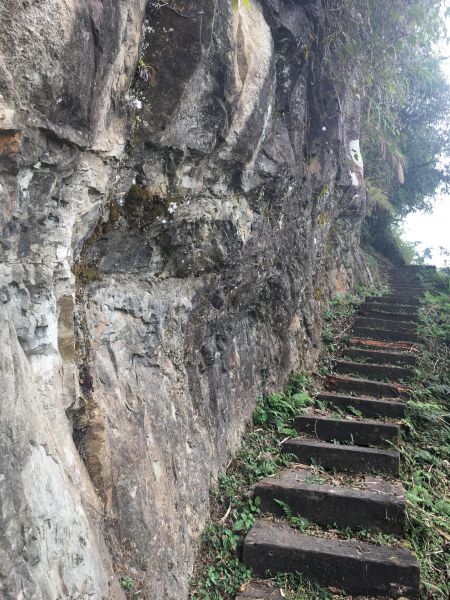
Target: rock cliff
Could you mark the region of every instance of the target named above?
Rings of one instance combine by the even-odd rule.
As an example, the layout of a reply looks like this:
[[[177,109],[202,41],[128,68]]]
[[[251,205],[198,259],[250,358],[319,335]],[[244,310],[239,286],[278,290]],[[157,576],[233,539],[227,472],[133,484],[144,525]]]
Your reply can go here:
[[[0,594],[4,599],[123,598],[119,576],[130,576],[141,586],[143,598],[185,599],[197,541],[208,514],[209,485],[238,443],[259,394],[282,385],[293,369],[312,369],[318,352],[322,312],[328,298],[371,276],[360,254],[359,235],[366,208],[359,143],[359,96],[352,84],[351,65],[338,87],[328,76],[322,1],[256,0],[234,11],[231,0],[148,2],[144,0],[3,0],[0,7],[0,188],[1,205],[0,332],[1,401],[0,406]]]

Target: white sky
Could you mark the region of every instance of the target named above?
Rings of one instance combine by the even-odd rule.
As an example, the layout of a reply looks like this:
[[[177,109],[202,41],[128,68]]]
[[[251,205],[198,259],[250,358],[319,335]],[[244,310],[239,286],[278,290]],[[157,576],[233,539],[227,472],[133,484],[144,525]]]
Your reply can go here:
[[[413,213],[407,216],[403,223],[403,240],[410,242],[421,242],[417,247],[419,253],[428,247],[432,252],[432,259],[425,262],[439,266],[445,266],[445,257],[440,254],[439,247],[441,246],[450,252],[450,196],[444,195],[439,195],[434,200],[433,212],[429,214],[420,212]]]
[[[439,267],[446,266],[450,266],[450,258],[442,255],[439,251],[440,246],[450,251],[450,195],[444,195],[438,192],[433,202],[433,210],[431,214],[421,212],[413,213],[407,216],[402,224],[403,234],[402,236],[405,241],[412,242],[420,242],[416,248],[420,252],[426,248],[430,248],[432,252],[432,260],[425,260],[429,264],[433,264]],[[450,82],[450,58],[444,62],[443,69]],[[450,56],[450,47],[442,46],[443,55]]]

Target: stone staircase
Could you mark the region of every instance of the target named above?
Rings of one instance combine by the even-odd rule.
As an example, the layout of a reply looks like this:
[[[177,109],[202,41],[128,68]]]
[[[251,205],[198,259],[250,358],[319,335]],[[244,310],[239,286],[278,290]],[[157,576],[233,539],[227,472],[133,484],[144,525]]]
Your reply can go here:
[[[326,587],[339,588],[352,595],[388,598],[418,598],[420,583],[419,563],[413,553],[403,548],[372,544],[353,539],[349,541],[324,535],[305,535],[290,527],[283,518],[287,506],[292,513],[320,526],[359,529],[393,535],[401,539],[404,533],[405,515],[405,500],[402,486],[398,481],[401,456],[395,448],[400,436],[400,420],[404,416],[409,394],[408,381],[412,378],[416,362],[417,324],[422,287],[415,268],[408,267],[392,271],[390,276],[391,294],[381,297],[369,297],[359,309],[350,341],[341,358],[335,361],[333,373],[326,378],[326,390],[317,397],[318,404],[329,412],[313,410],[294,419],[294,427],[300,436],[284,442],[284,450],[297,458],[299,464],[274,477],[261,480],[254,493],[261,498],[261,512],[266,516],[257,520],[246,537],[243,550],[243,563],[252,568],[255,577],[262,578],[279,573],[299,573]],[[269,584],[253,583],[238,599],[281,598],[280,593]],[[349,418],[343,418],[335,409],[349,413]]]

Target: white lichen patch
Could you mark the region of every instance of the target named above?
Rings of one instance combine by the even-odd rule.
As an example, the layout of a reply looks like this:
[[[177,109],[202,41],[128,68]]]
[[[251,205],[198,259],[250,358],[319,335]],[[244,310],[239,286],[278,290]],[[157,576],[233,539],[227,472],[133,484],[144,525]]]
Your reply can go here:
[[[358,187],[362,182],[364,174],[364,165],[362,156],[360,148],[360,143],[359,139],[355,139],[350,141],[349,146],[349,150],[352,162],[350,174],[353,186]]]
[[[356,140],[351,140],[349,145],[350,151],[353,161],[357,164],[360,169],[363,169],[363,161],[361,152],[360,147],[360,143],[359,139],[354,139]]]

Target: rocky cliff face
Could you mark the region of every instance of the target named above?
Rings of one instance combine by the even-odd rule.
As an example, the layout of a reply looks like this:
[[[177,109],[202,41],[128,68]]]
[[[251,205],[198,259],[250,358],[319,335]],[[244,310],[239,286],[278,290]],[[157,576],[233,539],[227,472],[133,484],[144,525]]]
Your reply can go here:
[[[1,204],[0,346],[1,392],[0,415],[0,592],[5,599],[122,598],[117,576],[129,575],[142,586],[143,598],[185,599],[198,536],[208,514],[208,492],[212,480],[237,444],[259,394],[282,385],[293,368],[311,369],[317,356],[323,306],[331,295],[346,291],[356,280],[369,277],[359,252],[359,231],[366,209],[359,144],[359,98],[351,83],[351,69],[339,93],[326,75],[321,0],[252,0],[251,7],[233,11],[231,0],[173,0],[160,6],[140,0],[50,0],[46,2],[3,0],[0,10],[0,191]]]

